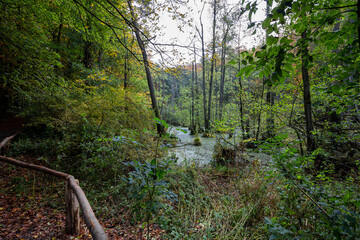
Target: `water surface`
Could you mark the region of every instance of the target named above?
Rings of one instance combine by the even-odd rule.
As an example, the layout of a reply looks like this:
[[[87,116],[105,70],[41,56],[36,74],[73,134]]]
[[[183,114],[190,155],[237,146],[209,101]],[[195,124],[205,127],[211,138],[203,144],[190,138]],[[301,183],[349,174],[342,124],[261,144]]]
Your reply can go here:
[[[176,136],[179,140],[175,148],[168,149],[170,154],[175,154],[178,164],[194,164],[198,166],[203,166],[211,163],[213,158],[214,150],[214,146],[219,139],[223,138],[233,143],[234,145],[235,138],[229,139],[228,138],[227,134],[216,134],[214,138],[204,138],[199,135],[202,145],[200,146],[193,146],[195,135],[190,135],[189,129],[184,127],[173,127],[169,129],[170,133]],[[256,159],[263,163],[265,163],[271,160],[271,156],[260,152],[244,152],[241,156],[247,160],[252,161]]]

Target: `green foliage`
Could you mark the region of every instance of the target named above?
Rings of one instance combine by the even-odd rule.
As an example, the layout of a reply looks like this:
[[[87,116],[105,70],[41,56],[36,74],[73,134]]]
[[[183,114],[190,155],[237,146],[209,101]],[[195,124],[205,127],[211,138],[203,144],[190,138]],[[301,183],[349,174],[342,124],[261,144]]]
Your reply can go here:
[[[175,106],[172,108],[171,108],[167,111],[162,112],[162,115],[165,120],[170,124],[176,126],[188,126],[188,119],[189,113],[188,109],[179,109]]]
[[[132,206],[136,215],[137,220],[146,220],[147,224],[163,209],[170,206],[169,203],[177,202],[177,195],[169,190],[169,183],[165,179],[166,175],[169,171],[168,166],[169,162],[164,162],[154,159],[150,162],[141,163],[136,161],[127,163],[127,165],[133,167],[134,171],[130,172],[128,178],[125,179],[128,185],[129,197],[134,200]]]
[[[237,154],[238,149],[235,149],[234,146],[232,146],[223,141],[218,140],[215,145],[214,148],[213,161],[213,165],[231,165],[235,163],[235,161]]]
[[[287,239],[291,238],[312,239],[355,239],[359,234],[360,229],[358,227],[360,216],[357,209],[360,194],[359,189],[356,183],[359,180],[357,175],[348,177],[345,181],[337,179],[331,169],[327,169],[316,175],[309,175],[309,171],[312,171],[314,157],[304,157],[298,155],[296,149],[285,146],[287,145],[284,141],[284,136],[277,136],[276,148],[273,143],[266,143],[264,148],[273,150],[271,152],[274,157],[274,165],[278,172],[269,171],[267,175],[281,177],[281,183],[277,188],[280,198],[278,205],[279,210],[274,218],[266,220],[265,228],[270,239]],[[278,146],[284,150],[279,151],[273,149],[279,149]],[[317,155],[320,150],[313,153]]]

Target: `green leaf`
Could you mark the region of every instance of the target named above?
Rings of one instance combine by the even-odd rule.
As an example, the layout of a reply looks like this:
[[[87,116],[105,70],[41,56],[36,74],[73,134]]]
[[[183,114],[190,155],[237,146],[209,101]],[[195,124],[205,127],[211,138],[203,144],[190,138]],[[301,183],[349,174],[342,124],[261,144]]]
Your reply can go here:
[[[247,30],[248,29],[253,28],[255,26],[255,22],[251,22],[248,26]]]
[[[287,71],[292,71],[293,69],[293,68],[292,64],[288,63],[286,63],[283,65],[283,69]]]
[[[188,132],[184,129],[180,128],[176,128],[176,130],[183,132],[185,134]]]
[[[259,77],[261,80],[264,76],[264,71],[260,71],[259,73]]]
[[[233,59],[228,63],[231,65],[237,65],[238,62],[234,59]]]
[[[265,30],[266,29],[270,27],[271,19],[269,18],[267,18],[263,21],[262,26]]]
[[[170,125],[166,123],[167,122],[163,120],[156,117],[154,117],[155,122],[158,124],[162,125],[166,128],[170,127]]]
[[[292,43],[293,41],[293,40],[286,37],[282,37],[280,40],[280,44],[284,45],[288,45]]]
[[[276,44],[278,42],[278,38],[273,36],[268,36],[268,38],[266,40],[266,44],[271,46],[272,45]]]
[[[249,64],[253,64],[254,62],[254,60],[252,56],[248,56],[248,60]]]
[[[273,27],[269,27],[266,31],[266,32],[269,36],[274,30],[274,28]]]

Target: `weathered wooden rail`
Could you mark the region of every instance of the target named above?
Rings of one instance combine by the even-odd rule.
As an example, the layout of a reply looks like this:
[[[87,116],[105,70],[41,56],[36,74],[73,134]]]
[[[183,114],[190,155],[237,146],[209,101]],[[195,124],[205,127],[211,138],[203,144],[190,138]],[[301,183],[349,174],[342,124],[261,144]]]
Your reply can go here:
[[[84,218],[86,225],[89,229],[93,239],[98,240],[108,240],[103,228],[97,219],[91,207],[85,194],[79,185],[77,180],[71,175],[48,168],[41,166],[28,163],[24,162],[0,155],[0,161],[4,162],[24,168],[30,169],[42,172],[62,179],[66,181],[65,184],[66,213],[66,233],[69,234],[76,235],[80,234],[80,216],[79,205],[80,205]],[[13,137],[5,138],[0,144],[0,150],[4,146],[9,139],[14,138]]]

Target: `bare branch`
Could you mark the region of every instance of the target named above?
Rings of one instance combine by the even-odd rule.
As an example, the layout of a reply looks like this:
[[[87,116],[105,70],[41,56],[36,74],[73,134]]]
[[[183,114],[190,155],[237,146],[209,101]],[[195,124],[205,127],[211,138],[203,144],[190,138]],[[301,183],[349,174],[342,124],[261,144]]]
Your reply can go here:
[[[115,30],[115,29],[124,30],[121,28],[119,28],[112,25],[101,19],[95,14],[78,1],[77,0],[73,0],[75,3],[79,5],[87,12],[92,16],[105,25],[110,28],[121,45],[128,51],[132,54],[137,61],[141,62],[141,60],[137,57],[135,53],[130,50],[121,40],[117,34]]]

